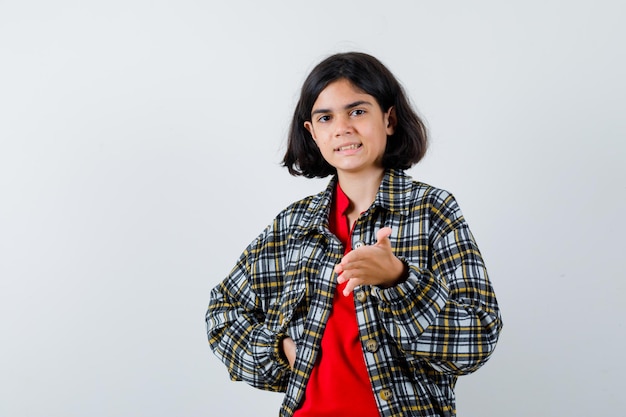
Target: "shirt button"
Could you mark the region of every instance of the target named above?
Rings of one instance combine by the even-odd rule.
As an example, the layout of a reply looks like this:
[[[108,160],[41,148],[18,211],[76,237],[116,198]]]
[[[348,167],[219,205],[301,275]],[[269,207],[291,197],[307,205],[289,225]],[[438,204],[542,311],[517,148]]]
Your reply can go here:
[[[363,241],[357,241],[354,245],[353,249],[357,249],[366,245],[365,244]]]
[[[365,291],[361,290],[356,293],[356,297],[359,302],[363,303],[366,301],[367,297]]]
[[[368,352],[373,353],[377,351],[379,346],[378,347],[378,342],[374,339],[369,339],[366,343],[366,349]]]
[[[393,396],[393,392],[389,389],[382,389],[379,393],[380,398],[385,401],[387,401],[391,400]]]

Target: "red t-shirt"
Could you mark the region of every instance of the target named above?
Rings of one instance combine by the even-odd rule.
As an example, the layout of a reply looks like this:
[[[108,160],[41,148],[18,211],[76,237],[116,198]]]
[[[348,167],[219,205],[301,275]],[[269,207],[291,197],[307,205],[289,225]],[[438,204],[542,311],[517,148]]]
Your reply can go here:
[[[341,292],[347,283],[343,283],[336,288],[331,312],[322,337],[320,353],[307,385],[302,406],[294,413],[294,417],[340,416],[345,417],[380,417],[378,409],[365,364],[359,335],[353,296],[352,292],[347,298]],[[330,231],[340,239],[345,248],[345,254],[351,250],[351,231],[346,213],[350,201],[337,184],[330,213],[329,223]]]

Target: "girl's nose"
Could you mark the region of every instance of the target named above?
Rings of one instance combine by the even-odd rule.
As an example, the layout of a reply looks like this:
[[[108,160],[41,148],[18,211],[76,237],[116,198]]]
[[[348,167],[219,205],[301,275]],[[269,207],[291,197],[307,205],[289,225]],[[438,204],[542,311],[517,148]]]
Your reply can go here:
[[[349,117],[338,117],[337,119],[336,117],[335,130],[335,136],[337,137],[352,133],[352,126],[351,121]]]

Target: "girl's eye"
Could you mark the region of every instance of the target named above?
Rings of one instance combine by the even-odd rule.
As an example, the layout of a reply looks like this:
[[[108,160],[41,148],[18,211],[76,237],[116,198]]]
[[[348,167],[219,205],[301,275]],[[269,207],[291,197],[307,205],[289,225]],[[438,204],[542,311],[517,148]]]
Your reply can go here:
[[[318,120],[318,121],[324,123],[322,122],[326,122],[330,120],[330,116],[326,115],[321,116]]]
[[[365,110],[360,109],[356,109],[352,111],[352,115],[355,116],[363,115],[365,112]]]

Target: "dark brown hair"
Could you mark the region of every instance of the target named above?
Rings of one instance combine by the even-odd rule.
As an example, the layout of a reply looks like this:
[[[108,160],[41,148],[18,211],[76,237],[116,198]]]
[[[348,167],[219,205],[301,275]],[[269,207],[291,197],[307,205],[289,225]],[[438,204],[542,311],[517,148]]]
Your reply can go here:
[[[293,176],[301,175],[309,178],[318,177],[322,178],[336,173],[336,169],[325,161],[307,129],[303,126],[305,121],[310,121],[312,108],[320,93],[331,83],[340,79],[347,79],[356,87],[375,98],[382,111],[386,112],[390,107],[394,107],[397,121],[393,135],[389,136],[382,162],[384,168],[408,169],[422,159],[427,149],[427,135],[425,126],[411,106],[401,85],[389,70],[376,58],[364,53],[351,52],[332,55],[320,63],[313,69],[304,82],[291,124],[288,139],[288,146],[282,162]]]

